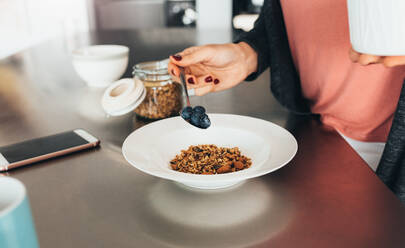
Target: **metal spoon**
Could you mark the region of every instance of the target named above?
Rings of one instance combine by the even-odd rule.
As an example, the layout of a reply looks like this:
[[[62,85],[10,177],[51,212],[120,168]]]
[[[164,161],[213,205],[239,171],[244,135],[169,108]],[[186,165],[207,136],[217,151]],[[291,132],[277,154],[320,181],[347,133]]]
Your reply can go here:
[[[180,79],[183,85],[183,87],[185,91],[187,103],[187,107],[188,107],[192,108],[190,102],[188,93],[187,86],[185,78],[184,69],[183,67],[179,67],[180,73]],[[192,122],[192,121],[186,119],[182,116],[182,112],[183,110],[180,111],[180,116],[190,124],[196,127],[205,129],[209,127],[211,125],[208,116],[209,125],[208,126],[194,125]],[[205,116],[205,113],[204,114]]]
[[[185,78],[184,69],[183,67],[179,67],[180,73],[180,79],[183,85],[184,90],[186,95],[187,106],[191,107],[188,93],[186,82]]]

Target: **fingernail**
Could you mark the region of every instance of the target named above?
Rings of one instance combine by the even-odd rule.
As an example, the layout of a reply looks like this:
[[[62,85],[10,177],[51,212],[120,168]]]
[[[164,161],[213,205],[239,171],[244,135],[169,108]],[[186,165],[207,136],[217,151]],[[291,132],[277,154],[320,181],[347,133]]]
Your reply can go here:
[[[219,84],[220,80],[219,82],[219,79],[215,79],[214,82],[214,84]]]
[[[174,71],[175,70],[171,69],[171,74],[174,75],[175,75]]]
[[[180,55],[172,55],[172,56],[176,61],[180,61],[182,58],[182,56]]]
[[[210,76],[209,76],[205,78],[205,82],[207,82],[208,83],[213,81],[213,78]]]
[[[187,80],[189,84],[194,84],[194,80],[191,76],[190,78],[187,79],[189,80]]]

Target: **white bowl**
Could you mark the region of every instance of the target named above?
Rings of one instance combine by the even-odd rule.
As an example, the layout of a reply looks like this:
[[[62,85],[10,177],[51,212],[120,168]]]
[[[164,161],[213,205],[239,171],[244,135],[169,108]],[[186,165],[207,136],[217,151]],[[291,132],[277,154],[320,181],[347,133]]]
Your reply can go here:
[[[129,163],[138,169],[148,174],[182,183],[188,186],[203,189],[215,189],[229,187],[247,179],[260,176],[281,168],[293,158],[297,151],[297,143],[294,137],[285,129],[270,122],[250,117],[224,114],[208,114],[213,125],[207,129],[200,129],[192,126],[179,117],[175,117],[154,122],[136,130],[126,138],[122,147],[123,155]],[[239,147],[242,154],[252,159],[252,167],[240,171],[214,175],[198,175],[174,171],[170,168],[169,161],[190,145],[213,144],[223,147]]]
[[[105,87],[117,80],[125,73],[128,63],[129,47],[118,45],[95,45],[78,49],[72,52],[73,66],[78,74],[89,86],[96,87]]]

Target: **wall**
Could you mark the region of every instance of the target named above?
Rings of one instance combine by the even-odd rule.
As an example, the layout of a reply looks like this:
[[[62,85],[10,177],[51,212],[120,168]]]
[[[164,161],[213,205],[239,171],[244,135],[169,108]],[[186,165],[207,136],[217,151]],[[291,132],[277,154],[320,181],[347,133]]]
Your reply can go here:
[[[232,26],[232,0],[196,0],[196,6],[198,14],[197,28],[204,29],[230,29]]]
[[[209,43],[224,43],[232,41],[232,0],[196,0],[196,9],[198,14],[197,25],[197,45],[201,45]],[[215,35],[211,35],[211,37],[206,37],[207,29],[211,34],[215,33]]]
[[[3,58],[35,44],[59,35],[70,35],[76,32],[87,31],[89,28],[89,23],[87,13],[86,0],[0,0],[0,58]]]

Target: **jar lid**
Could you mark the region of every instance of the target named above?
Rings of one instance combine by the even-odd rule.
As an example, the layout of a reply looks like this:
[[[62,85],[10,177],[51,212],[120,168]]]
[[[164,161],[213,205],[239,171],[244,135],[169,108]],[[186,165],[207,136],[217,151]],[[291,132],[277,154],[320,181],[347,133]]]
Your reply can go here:
[[[115,82],[106,89],[103,95],[101,102],[103,108],[106,113],[112,116],[118,116],[126,114],[134,110],[144,99],[146,95],[146,91],[142,81],[136,78],[125,78]]]

